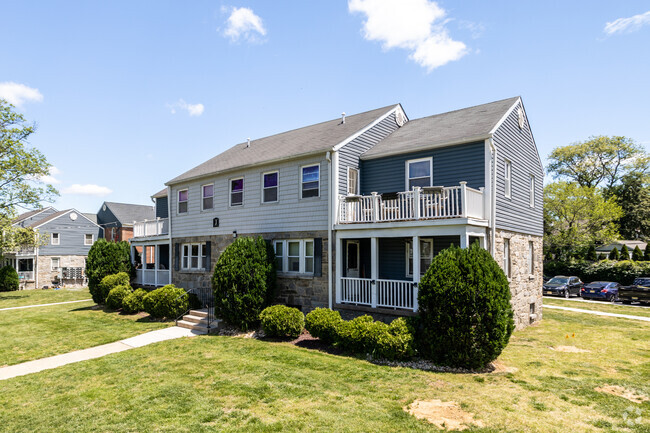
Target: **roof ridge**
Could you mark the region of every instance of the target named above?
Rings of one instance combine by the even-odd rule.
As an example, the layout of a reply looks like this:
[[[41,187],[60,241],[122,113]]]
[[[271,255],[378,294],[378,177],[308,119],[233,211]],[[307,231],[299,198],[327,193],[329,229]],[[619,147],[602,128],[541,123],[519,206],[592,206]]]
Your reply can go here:
[[[439,113],[423,117],[410,120],[410,122],[426,119],[447,114],[455,113],[456,112],[463,111],[483,106],[499,103],[509,100],[515,100],[520,98],[520,96],[516,96],[514,97],[506,98],[498,100],[485,103],[457,109]]]

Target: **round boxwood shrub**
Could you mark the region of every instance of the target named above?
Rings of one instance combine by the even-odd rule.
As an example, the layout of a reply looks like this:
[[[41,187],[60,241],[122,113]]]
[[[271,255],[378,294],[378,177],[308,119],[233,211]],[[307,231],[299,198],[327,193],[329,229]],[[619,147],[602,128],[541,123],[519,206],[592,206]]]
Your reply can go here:
[[[374,357],[395,360],[412,358],[415,354],[415,340],[413,330],[408,326],[407,321],[403,318],[397,318],[388,325],[377,321],[375,327],[376,331],[373,336],[372,349],[370,352]]]
[[[299,336],[304,328],[305,321],[303,313],[297,309],[283,305],[274,305],[264,309],[260,314],[261,327],[267,336],[280,338],[289,337],[295,338]]]
[[[247,330],[257,325],[259,321],[259,316],[264,307],[269,304],[274,294],[274,288],[276,277],[273,249],[261,238],[240,237],[227,247],[220,256],[215,266],[212,282],[214,292],[215,314],[226,322],[243,330]]]
[[[106,299],[106,305],[109,309],[116,310],[120,309],[123,305],[123,301],[126,297],[132,293],[132,288],[128,285],[119,285],[111,289]]]
[[[148,293],[143,289],[139,288],[126,296],[122,302],[122,309],[125,313],[129,314],[133,314],[144,310],[143,298]]]
[[[15,291],[19,289],[19,277],[17,271],[11,266],[8,265],[0,268],[0,292]]]
[[[184,289],[175,287],[172,283],[150,292],[143,297],[143,302],[144,310],[153,317],[158,318],[162,318],[175,319],[185,312],[189,309],[189,297]]]
[[[442,365],[455,366],[473,369],[482,368],[498,357],[508,342],[514,328],[513,313],[510,303],[511,296],[507,279],[503,271],[487,251],[475,244],[466,249],[455,247],[448,248],[434,258],[431,265],[419,284],[419,325],[416,338],[420,355]]]
[[[122,272],[124,272],[132,279],[135,275],[135,271],[131,263],[130,250],[129,242],[108,242],[104,239],[98,239],[92,246],[89,251],[87,259],[85,272],[88,279],[88,284],[90,292],[94,301],[99,304],[104,303],[106,297],[109,293],[99,287],[104,277]]]
[[[130,282],[130,279],[128,274],[124,272],[120,272],[115,274],[109,275],[103,278],[97,287],[95,293],[99,299],[103,299],[105,301],[99,302],[95,299],[95,295],[93,295],[93,300],[98,303],[102,303],[106,302],[107,297],[111,290],[116,287],[121,286],[128,286]]]
[[[337,331],[337,327],[342,321],[340,313],[326,308],[316,308],[305,316],[305,327],[313,337],[317,337],[318,338],[326,343],[330,344],[336,341]]]

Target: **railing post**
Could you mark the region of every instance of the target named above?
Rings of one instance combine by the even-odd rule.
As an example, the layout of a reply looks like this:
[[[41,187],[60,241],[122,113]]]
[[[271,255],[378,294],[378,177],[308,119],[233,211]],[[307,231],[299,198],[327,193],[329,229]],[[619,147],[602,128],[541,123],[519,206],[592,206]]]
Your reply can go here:
[[[377,192],[371,192],[372,198],[373,213],[372,211],[373,218],[373,222],[375,222],[379,221],[379,213],[380,209],[379,202],[379,198],[380,198]]]
[[[419,186],[415,186],[413,192],[413,215],[416,220],[420,220],[420,188]]]
[[[377,308],[378,290],[378,237],[371,237],[371,302],[371,308]]]
[[[484,194],[485,189],[484,187],[480,187],[479,189],[481,193],[482,210],[482,214],[480,216],[481,219],[485,219],[486,215],[487,215],[486,202],[484,198],[485,196],[485,192]]]
[[[461,190],[460,189],[461,197],[461,217],[466,218],[467,216],[467,191],[466,186],[467,182],[466,181],[462,181],[460,182]]]
[[[413,236],[412,240],[413,262],[413,311],[417,311],[417,289],[420,279],[420,236]]]

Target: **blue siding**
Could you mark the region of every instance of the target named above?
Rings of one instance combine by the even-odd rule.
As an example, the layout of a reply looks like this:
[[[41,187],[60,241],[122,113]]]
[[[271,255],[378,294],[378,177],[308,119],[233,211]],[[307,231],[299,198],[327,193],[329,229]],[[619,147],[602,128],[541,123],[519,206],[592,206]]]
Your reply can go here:
[[[378,254],[379,264],[378,275],[380,279],[405,280],[412,280],[406,277],[406,238],[380,238],[378,241]]]
[[[57,212],[56,209],[52,208],[46,208],[41,212],[37,214],[18,223],[18,226],[23,227],[27,227],[32,224],[36,222],[44,219]]]
[[[156,199],[155,212],[155,216],[158,218],[168,218],[168,198],[166,197],[160,197]]]
[[[43,225],[39,229],[41,236],[45,236],[47,244],[39,248],[39,254],[44,255],[57,256],[72,255],[87,256],[91,245],[84,245],[84,238],[85,234],[93,234],[95,242],[99,238],[102,233],[102,229],[79,214],[76,220],[71,220],[68,213]],[[59,233],[60,245],[50,245],[51,233]]]
[[[406,160],[433,157],[433,185],[446,186],[456,186],[462,181],[468,182],[467,186],[474,188],[484,187],[485,175],[484,142],[478,142],[447,147],[368,160],[362,160],[360,176],[361,180],[361,193],[367,195],[373,192],[384,193],[406,191]]]

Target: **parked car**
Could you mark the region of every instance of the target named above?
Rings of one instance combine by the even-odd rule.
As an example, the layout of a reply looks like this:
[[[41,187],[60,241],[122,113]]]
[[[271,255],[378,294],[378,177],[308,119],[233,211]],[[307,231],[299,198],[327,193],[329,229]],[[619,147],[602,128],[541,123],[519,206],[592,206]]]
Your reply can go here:
[[[581,290],[581,297],[587,299],[593,299],[606,300],[610,302],[618,301],[620,284],[615,282],[599,281],[592,282],[584,286]]]
[[[619,298],[623,303],[628,304],[632,303],[634,300],[646,304],[650,304],[650,277],[640,277],[635,279],[633,285],[629,286],[621,286],[619,290]]]
[[[584,286],[584,284],[578,277],[572,276],[555,276],[543,285],[543,295],[552,295],[563,296],[568,299],[574,293],[577,297],[581,296],[581,290]]]

